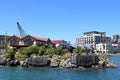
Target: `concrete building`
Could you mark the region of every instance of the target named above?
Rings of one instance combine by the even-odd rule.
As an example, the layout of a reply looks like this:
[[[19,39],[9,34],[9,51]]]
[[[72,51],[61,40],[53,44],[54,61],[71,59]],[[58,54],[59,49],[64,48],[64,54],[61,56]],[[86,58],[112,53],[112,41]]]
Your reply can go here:
[[[116,34],[118,35],[113,35],[112,42],[113,43],[120,43],[120,35]]]
[[[118,34],[114,35],[113,34],[111,45],[112,43],[112,48],[111,53],[120,53],[120,35]]]
[[[101,43],[100,44],[96,44],[96,48],[95,52],[98,53],[98,52],[101,53],[111,53],[112,51],[112,44],[110,43],[103,43],[105,44]]]
[[[91,45],[91,48],[92,46],[95,50],[96,48],[96,44],[105,43],[111,43],[111,37],[106,37],[106,33],[104,32],[93,31],[89,32],[86,32],[82,34],[84,35],[79,38],[76,38],[76,43],[79,44],[87,45]]]
[[[120,43],[112,43],[112,46],[111,53],[117,54],[115,53],[120,53]]]

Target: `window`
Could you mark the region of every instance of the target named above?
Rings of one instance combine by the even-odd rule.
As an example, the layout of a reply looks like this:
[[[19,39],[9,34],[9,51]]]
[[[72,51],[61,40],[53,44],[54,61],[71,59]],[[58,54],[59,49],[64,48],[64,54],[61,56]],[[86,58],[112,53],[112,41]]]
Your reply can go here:
[[[24,40],[24,44],[31,45],[33,44],[33,39],[29,38],[28,38]]]
[[[18,45],[19,43],[20,42],[16,39],[12,39],[11,41],[10,39],[10,44]]]

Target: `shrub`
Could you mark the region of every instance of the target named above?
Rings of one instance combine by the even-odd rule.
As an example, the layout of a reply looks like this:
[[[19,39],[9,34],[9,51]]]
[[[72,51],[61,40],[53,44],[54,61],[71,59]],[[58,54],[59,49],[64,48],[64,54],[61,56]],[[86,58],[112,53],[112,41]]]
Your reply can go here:
[[[35,55],[39,54],[39,47],[37,46],[32,46],[28,47],[24,48],[24,47],[19,49],[19,53],[23,55],[27,55],[25,56],[29,57],[33,54],[37,54]]]
[[[55,54],[60,55],[62,54],[63,50],[61,46],[60,46],[56,48],[55,49]]]
[[[39,49],[39,55],[44,55],[46,50],[45,46],[41,46]]]
[[[10,50],[9,48],[5,56],[5,57],[11,59],[9,60],[14,59],[14,57],[17,51],[17,48],[11,48]]]
[[[66,60],[71,57],[69,56],[64,55],[61,57],[61,61],[63,59],[64,60]]]

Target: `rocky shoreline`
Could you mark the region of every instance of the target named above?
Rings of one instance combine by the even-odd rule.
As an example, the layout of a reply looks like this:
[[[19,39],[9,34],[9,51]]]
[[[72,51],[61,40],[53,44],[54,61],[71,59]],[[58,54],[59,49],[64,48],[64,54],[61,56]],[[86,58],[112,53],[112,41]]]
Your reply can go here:
[[[91,68],[95,69],[108,68],[116,68],[117,66],[114,62],[110,61],[109,60],[105,55],[100,55],[97,57],[94,56],[96,55],[81,55],[75,54],[67,53],[61,56],[62,55],[55,55],[51,56],[47,55],[37,56],[32,56],[28,58],[27,59],[22,61],[22,60],[13,59],[13,60],[6,59],[5,57],[1,56],[0,57],[0,65],[3,66],[19,66],[27,68],[32,67],[44,67],[59,68],[77,68],[75,69],[79,68],[77,69]]]

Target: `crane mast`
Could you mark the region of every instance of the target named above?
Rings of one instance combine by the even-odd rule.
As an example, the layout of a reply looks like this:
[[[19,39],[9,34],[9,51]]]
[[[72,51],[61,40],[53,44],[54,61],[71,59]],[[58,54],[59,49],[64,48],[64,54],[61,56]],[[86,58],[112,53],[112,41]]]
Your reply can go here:
[[[18,28],[20,35],[20,36],[25,37],[26,35],[26,33],[19,23],[18,21],[17,24]]]

